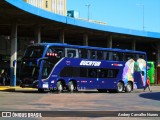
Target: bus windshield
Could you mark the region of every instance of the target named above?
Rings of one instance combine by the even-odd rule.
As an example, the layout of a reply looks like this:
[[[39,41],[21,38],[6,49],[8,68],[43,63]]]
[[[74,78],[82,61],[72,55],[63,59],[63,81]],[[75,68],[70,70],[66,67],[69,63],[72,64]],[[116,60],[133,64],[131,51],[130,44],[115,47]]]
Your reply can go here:
[[[28,47],[24,55],[25,58],[41,58],[43,54],[44,48],[44,46],[32,46]]]
[[[26,77],[27,77],[31,76],[29,77],[34,77],[34,79],[38,79],[39,72],[39,68],[35,66],[31,66],[25,65],[22,67],[22,71],[25,71],[20,75]]]

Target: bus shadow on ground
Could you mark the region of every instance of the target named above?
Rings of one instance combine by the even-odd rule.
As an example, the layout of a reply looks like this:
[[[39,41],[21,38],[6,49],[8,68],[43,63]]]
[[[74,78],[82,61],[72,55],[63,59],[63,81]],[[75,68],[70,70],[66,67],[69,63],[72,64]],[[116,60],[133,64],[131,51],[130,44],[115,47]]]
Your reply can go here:
[[[138,95],[141,97],[147,99],[155,100],[160,101],[160,92],[153,92],[149,93],[145,93]]]

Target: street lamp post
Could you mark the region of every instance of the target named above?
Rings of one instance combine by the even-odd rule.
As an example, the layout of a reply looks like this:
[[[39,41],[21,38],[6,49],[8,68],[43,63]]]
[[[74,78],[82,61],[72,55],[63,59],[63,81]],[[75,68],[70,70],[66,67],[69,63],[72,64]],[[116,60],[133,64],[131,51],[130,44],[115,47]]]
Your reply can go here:
[[[88,22],[89,20],[90,12],[89,8],[90,9],[91,4],[87,4],[85,5],[88,9]]]
[[[144,26],[144,4],[137,4],[138,6],[142,6],[142,13],[143,11],[142,15],[143,19],[142,17],[143,28],[143,32],[145,27]]]

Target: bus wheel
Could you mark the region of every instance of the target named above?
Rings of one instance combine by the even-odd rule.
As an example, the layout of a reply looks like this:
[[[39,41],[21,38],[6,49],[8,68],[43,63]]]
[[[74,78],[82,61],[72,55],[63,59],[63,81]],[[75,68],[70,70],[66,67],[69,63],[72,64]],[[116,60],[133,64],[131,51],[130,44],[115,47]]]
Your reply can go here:
[[[41,93],[45,92],[44,91],[44,89],[40,88],[38,88],[38,92]]]
[[[57,84],[57,92],[60,93],[63,91],[63,86],[61,81],[58,81]]]
[[[118,82],[117,87],[118,85],[117,91],[118,93],[123,92],[124,86],[122,82]]]
[[[128,82],[126,87],[125,88],[125,92],[126,92],[130,93],[132,90],[132,84],[129,82]]]
[[[68,84],[68,88],[69,92],[73,92],[75,89],[75,87],[73,81],[70,81]]]

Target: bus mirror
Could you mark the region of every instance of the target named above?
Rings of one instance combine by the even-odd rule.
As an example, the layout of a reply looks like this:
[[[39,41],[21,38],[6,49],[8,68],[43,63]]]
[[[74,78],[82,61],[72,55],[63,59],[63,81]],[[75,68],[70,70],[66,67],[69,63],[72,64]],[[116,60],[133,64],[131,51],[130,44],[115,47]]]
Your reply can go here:
[[[14,60],[13,62],[13,66],[14,68],[16,64],[16,60]]]

